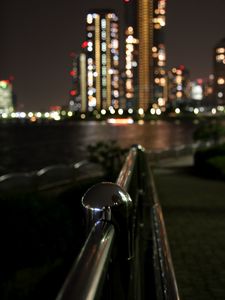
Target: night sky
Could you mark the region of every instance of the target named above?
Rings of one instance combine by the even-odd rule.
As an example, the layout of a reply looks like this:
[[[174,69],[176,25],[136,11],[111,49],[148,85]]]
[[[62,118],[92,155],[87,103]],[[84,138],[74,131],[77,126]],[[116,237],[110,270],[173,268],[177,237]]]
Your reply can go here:
[[[68,103],[68,92],[71,87],[69,72],[71,60],[68,54],[72,51],[79,53],[81,43],[85,37],[85,18],[87,10],[97,8],[111,8],[116,10],[122,22],[123,10],[123,3],[119,0],[110,1],[96,0],[60,0],[19,0],[13,0],[1,2],[0,21],[1,34],[0,51],[0,79],[7,79],[10,75],[14,75],[14,89],[18,98],[19,110],[48,110],[50,105],[63,105]],[[212,71],[212,50],[215,44],[225,36],[225,0],[168,0],[167,11],[167,28],[166,39],[168,68],[183,64],[190,70],[192,79],[199,78],[206,78]]]

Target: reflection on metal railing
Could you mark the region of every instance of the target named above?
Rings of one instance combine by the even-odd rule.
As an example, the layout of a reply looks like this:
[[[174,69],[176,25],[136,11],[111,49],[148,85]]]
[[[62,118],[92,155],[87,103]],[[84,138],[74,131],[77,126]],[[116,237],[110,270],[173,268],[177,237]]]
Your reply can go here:
[[[100,285],[102,278],[109,263],[113,240],[114,240],[115,232],[113,225],[107,222],[97,222],[92,229],[89,235],[81,253],[79,257],[67,278],[56,300],[69,299],[82,299],[89,300],[94,299],[99,290]],[[92,251],[90,252],[90,248]]]
[[[86,242],[77,259],[74,267],[71,271],[58,295],[57,300],[104,299],[116,300],[121,299],[137,300],[142,299],[162,299],[175,300],[179,299],[168,242],[161,208],[155,193],[155,187],[148,166],[146,155],[143,148],[137,146],[131,148],[116,183],[100,183],[90,188],[83,197],[82,204],[86,210],[87,220],[87,228],[89,235]]]
[[[45,167],[37,171],[30,172],[24,173],[11,173],[0,176],[0,191],[5,192],[11,192],[9,191],[26,193],[27,192],[42,191],[70,184],[80,180],[84,179],[88,176],[89,178],[94,177],[99,177],[104,173],[100,166],[85,160],[79,162],[68,165],[64,164],[59,164]]]

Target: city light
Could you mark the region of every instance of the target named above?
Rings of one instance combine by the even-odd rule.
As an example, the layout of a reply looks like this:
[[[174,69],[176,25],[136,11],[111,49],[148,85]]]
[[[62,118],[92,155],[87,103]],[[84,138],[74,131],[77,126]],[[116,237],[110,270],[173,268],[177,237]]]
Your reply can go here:
[[[121,109],[118,109],[118,113],[119,115],[123,115],[123,109],[119,108]]]
[[[139,108],[138,110],[138,114],[141,115],[145,114],[144,113],[144,109],[143,108]]]

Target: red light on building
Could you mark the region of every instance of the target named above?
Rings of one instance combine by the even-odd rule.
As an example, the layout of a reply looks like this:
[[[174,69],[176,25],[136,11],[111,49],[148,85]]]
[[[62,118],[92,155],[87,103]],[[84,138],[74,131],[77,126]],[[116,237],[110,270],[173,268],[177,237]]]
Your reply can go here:
[[[50,106],[49,109],[51,111],[59,111],[63,108],[60,106],[56,106],[58,105],[54,106]]]
[[[86,48],[88,46],[88,42],[86,41],[84,41],[81,46],[82,48]]]
[[[125,3],[129,3],[131,1],[129,0],[124,0]]]
[[[71,69],[70,74],[73,78],[76,74],[76,71],[75,70],[72,70]]]
[[[71,90],[70,93],[71,96],[75,96],[77,92],[75,91],[77,90]]]
[[[203,83],[203,79],[199,78],[198,80],[197,78],[197,83],[200,85],[204,84]]]

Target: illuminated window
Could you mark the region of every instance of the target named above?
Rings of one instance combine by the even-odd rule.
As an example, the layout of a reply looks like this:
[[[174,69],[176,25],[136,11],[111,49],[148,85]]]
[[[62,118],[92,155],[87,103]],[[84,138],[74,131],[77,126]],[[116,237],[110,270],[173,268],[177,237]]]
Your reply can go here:
[[[182,91],[181,93],[180,91],[176,93],[177,98],[181,98],[182,96]]]
[[[220,77],[217,79],[217,83],[220,85],[223,85],[225,82],[224,78]]]
[[[87,23],[90,24],[93,22],[93,18],[92,14],[88,14],[87,17]]]
[[[218,62],[222,62],[224,60],[225,56],[224,54],[220,54],[216,56],[216,61]]]
[[[217,51],[215,52],[222,54],[220,53],[225,53],[225,48],[219,48],[215,50]]]

